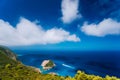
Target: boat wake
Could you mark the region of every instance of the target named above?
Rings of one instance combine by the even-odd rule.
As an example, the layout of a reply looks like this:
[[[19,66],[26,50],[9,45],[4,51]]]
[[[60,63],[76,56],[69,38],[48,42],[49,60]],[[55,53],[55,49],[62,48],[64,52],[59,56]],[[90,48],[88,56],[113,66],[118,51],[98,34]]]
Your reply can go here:
[[[72,69],[76,69],[75,68],[71,66],[66,64],[61,64],[64,66]]]

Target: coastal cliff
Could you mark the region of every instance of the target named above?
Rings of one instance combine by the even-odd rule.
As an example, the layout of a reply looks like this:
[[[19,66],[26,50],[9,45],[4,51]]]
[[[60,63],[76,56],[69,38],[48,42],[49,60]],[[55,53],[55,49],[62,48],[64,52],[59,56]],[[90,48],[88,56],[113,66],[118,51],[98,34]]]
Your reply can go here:
[[[2,53],[11,59],[17,61],[17,56],[8,48],[4,46],[0,46],[0,53]]]
[[[32,67],[23,65],[20,61],[17,60],[17,56],[9,49],[5,47],[0,47],[0,80],[120,80],[119,78],[107,76],[103,78],[103,77],[93,75],[89,75],[81,71],[78,71],[76,75],[73,77],[67,76],[65,77],[56,75],[53,73],[48,74],[44,74],[40,73],[39,69],[37,68]],[[47,67],[49,66],[51,68],[56,65],[52,62],[50,61],[46,61],[48,62],[44,65],[43,66]]]

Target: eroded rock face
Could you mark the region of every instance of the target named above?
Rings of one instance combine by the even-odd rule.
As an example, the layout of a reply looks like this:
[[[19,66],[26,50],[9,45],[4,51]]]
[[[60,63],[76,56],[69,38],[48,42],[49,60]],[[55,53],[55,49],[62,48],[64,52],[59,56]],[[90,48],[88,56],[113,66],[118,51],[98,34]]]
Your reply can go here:
[[[0,51],[4,53],[4,55],[5,55],[14,60],[17,61],[17,57],[16,54],[14,54],[11,50],[6,47],[2,46],[0,46]]]
[[[42,66],[44,70],[48,70],[54,67],[55,67],[55,65],[53,61],[49,60],[44,60],[41,65]]]
[[[51,72],[47,74],[55,75],[59,75],[58,74],[54,72]]]
[[[41,73],[41,70],[40,69],[35,67],[29,66],[30,67],[33,69],[34,69],[35,72],[40,73]]]

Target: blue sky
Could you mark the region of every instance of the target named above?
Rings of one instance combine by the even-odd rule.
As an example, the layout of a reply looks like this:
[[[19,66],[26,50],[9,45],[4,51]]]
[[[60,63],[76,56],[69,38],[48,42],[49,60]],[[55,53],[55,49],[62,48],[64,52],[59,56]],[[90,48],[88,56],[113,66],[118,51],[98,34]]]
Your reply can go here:
[[[120,50],[120,0],[0,0],[0,44],[14,48],[33,49],[42,49],[49,50],[47,49],[60,50]]]

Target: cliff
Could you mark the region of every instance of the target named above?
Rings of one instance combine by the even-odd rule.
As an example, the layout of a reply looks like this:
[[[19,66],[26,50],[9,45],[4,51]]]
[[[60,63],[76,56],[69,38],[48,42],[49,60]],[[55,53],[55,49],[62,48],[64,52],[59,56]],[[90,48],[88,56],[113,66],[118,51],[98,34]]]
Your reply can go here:
[[[9,49],[7,47],[1,46],[0,47],[0,80],[52,80],[50,79],[55,80],[64,80],[63,77],[51,75],[49,74],[44,74],[46,75],[41,74],[39,69],[31,66],[27,66],[23,65],[20,61],[17,60],[17,56]]]
[[[93,75],[89,75],[83,72],[79,71],[78,70],[77,74],[73,77],[68,76],[64,77],[56,75],[53,74],[55,73],[45,74],[41,74],[39,71],[39,69],[28,66],[23,65],[22,63],[18,61],[16,56],[12,51],[5,47],[0,47],[0,80],[120,80],[119,78],[107,76],[105,78],[98,76]],[[45,66],[49,67],[48,66],[52,67],[53,66],[53,62],[51,66],[51,62]]]
[[[0,46],[0,49],[1,53],[5,53],[3,54],[14,60],[17,61],[17,57],[9,48],[2,46]]]
[[[16,56],[12,51],[5,47],[0,46],[0,66],[6,66],[4,65],[8,64],[17,65],[15,64],[19,63],[19,61],[17,61],[17,57]]]

